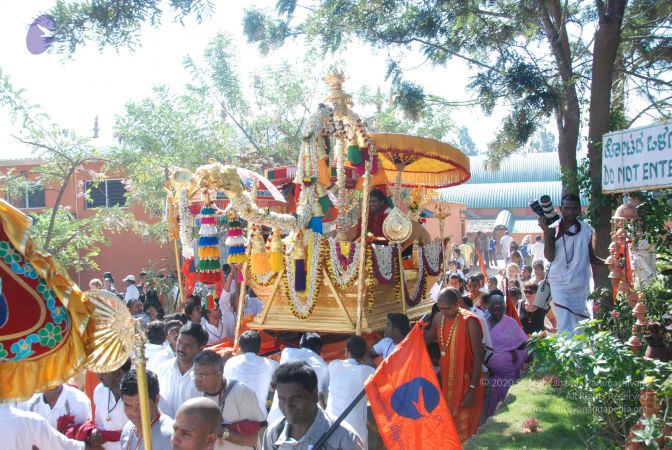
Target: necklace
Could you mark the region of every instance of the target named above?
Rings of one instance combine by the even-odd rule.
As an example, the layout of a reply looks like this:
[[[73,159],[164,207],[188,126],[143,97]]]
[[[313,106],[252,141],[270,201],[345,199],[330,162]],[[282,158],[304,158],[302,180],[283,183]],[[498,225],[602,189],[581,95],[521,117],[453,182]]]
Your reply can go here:
[[[136,450],[138,449],[143,439],[143,435],[139,436],[136,434],[136,428],[134,425],[131,430],[131,433],[129,433],[129,438],[126,450],[131,450],[132,436],[137,436],[138,440],[136,444],[135,449]],[[150,424],[150,430],[153,425],[157,423],[160,417],[161,413],[160,411],[157,411],[157,413],[152,420]]]
[[[567,248],[566,244],[565,235],[562,236],[564,253],[565,254],[566,268],[569,269],[569,264],[573,261],[575,253],[574,242],[575,241],[572,241],[571,250],[571,256],[568,256]]]
[[[203,322],[206,326],[207,331],[216,337],[216,338],[221,340],[221,339],[223,332],[223,328],[221,320],[217,326],[210,324],[207,320]],[[219,334],[217,334],[217,331],[219,331]]]
[[[444,339],[444,333],[445,315],[442,315],[441,324],[439,332],[439,336],[441,348],[441,355],[442,357],[446,356],[446,351],[448,346],[452,341],[453,336],[456,329],[457,322],[458,320],[457,315],[454,319],[453,324],[449,333],[447,343]],[[459,310],[458,313],[459,315]]]
[[[111,420],[111,414],[116,408],[119,402],[121,397],[119,397],[111,408],[110,407],[110,406],[112,394],[111,388],[108,392],[107,413],[106,422],[110,422]]]

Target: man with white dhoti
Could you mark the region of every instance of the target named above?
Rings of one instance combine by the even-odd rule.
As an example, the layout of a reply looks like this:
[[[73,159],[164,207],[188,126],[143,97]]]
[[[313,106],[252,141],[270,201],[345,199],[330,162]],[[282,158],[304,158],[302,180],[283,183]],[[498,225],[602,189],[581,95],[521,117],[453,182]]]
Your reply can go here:
[[[327,364],[320,355],[323,344],[323,340],[319,334],[311,332],[303,334],[300,343],[300,348],[296,348],[286,347],[282,352],[280,360],[280,364],[291,361],[305,361],[313,368],[318,378],[318,396],[322,407],[326,406],[326,398],[329,387],[329,370]],[[273,402],[267,418],[268,423],[271,424],[283,416],[279,408],[277,392],[274,395]]]
[[[335,418],[339,417],[363,389],[365,381],[374,373],[375,369],[365,364],[364,359],[367,352],[367,344],[365,339],[360,336],[351,336],[347,342],[346,347],[346,360],[333,360],[328,365],[329,375],[329,392],[326,410],[327,414]],[[345,417],[344,421],[351,425],[359,436],[366,449],[368,436],[367,423],[367,400],[365,396],[357,404],[351,412]]]
[[[241,334],[239,341],[240,348],[243,353],[229,359],[226,363],[224,370],[224,377],[228,380],[235,380],[244,383],[255,392],[262,410],[266,415],[267,409],[266,404],[273,374],[278,366],[276,362],[258,355],[261,347],[261,338],[258,332],[248,330]]]
[[[562,218],[557,227],[550,228],[542,216],[539,220],[539,226],[543,229],[545,243],[544,256],[550,263],[547,275],[557,319],[557,329],[558,335],[567,332],[571,336],[581,330],[576,330],[578,322],[589,319],[590,315],[587,306],[587,300],[590,290],[590,283],[592,275],[591,266],[605,263],[594,255],[592,244],[593,228],[585,222],[577,219],[581,211],[580,199],[577,195],[567,194],[562,197],[560,211]]]

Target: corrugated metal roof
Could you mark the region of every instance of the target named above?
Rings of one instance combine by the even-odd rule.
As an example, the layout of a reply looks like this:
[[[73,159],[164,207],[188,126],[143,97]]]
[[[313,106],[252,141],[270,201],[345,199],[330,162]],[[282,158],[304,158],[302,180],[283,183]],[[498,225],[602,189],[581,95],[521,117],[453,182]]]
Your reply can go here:
[[[515,219],[511,231],[513,233],[522,233],[529,234],[540,233],[541,230],[538,224],[538,219]]]
[[[558,181],[560,180],[559,162],[557,153],[530,153],[511,155],[500,163],[498,170],[490,170],[486,167],[487,155],[482,155],[470,157],[471,171],[471,178],[467,184],[496,183]]]
[[[513,227],[514,219],[512,213],[508,210],[504,209],[499,212],[495,220],[494,228],[503,228],[509,230]]]
[[[551,196],[554,205],[559,206],[562,190],[561,181],[552,181],[550,182],[528,182],[480,184],[465,184],[440,190],[440,200],[446,202],[455,202],[467,204],[467,208],[494,208],[498,209],[511,208],[528,208],[530,200],[545,194]],[[588,200],[582,197],[582,205],[586,205]]]

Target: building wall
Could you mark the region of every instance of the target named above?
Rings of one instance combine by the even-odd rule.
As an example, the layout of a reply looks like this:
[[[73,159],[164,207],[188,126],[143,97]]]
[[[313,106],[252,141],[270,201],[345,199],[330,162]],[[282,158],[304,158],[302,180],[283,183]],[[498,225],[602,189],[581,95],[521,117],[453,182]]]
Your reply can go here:
[[[449,203],[443,203],[449,208],[450,214],[444,221],[444,238],[450,238],[452,243],[459,243],[466,234],[466,205],[459,203]],[[436,218],[428,218],[424,225],[432,237],[436,239],[440,237],[440,220]],[[431,202],[425,205],[425,210],[434,211],[435,203]]]
[[[156,271],[164,269],[171,271],[175,269],[175,259],[172,245],[144,241],[142,237],[130,232],[115,234],[109,232],[105,235],[110,241],[110,246],[102,245],[100,253],[95,259],[100,269],[96,270],[87,270],[77,273],[70,270],[70,274],[82,289],[88,289],[88,283],[91,278],[101,278],[104,271],[112,272],[118,287],[121,291],[125,290],[122,280],[127,274],[133,274],[137,277],[140,269],[151,269]],[[87,209],[83,192],[84,182],[93,179],[96,173],[102,169],[102,163],[98,162],[85,165],[84,169],[76,174],[66,188],[62,201],[62,206],[68,209],[79,218],[89,217],[97,213],[98,209]],[[39,166],[39,161],[33,160],[5,160],[0,162],[0,173],[6,174],[12,170],[14,175],[24,171],[28,180],[37,178],[37,174],[33,173],[34,169]],[[55,186],[45,186],[45,202],[47,209],[54,206],[57,196],[57,190]],[[148,216],[141,207],[136,206],[129,209],[138,220],[151,221],[159,220]],[[40,212],[41,208],[27,208],[21,210],[27,214]],[[109,173],[107,178],[112,179],[124,177],[120,174]],[[4,191],[1,196],[6,197]]]

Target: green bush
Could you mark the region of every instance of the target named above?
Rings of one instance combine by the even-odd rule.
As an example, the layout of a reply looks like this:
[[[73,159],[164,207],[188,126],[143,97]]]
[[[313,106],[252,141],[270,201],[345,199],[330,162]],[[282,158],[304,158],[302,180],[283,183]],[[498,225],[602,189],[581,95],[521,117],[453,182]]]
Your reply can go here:
[[[592,441],[590,446],[604,446],[623,445],[630,429],[640,417],[641,413],[639,400],[640,391],[645,388],[666,392],[668,379],[672,374],[672,365],[655,360],[647,360],[631,352],[623,341],[609,331],[599,330],[605,325],[598,321],[586,322],[584,333],[571,338],[553,336],[542,338],[535,336],[531,338],[531,347],[534,352],[533,373],[539,377],[553,375],[557,377],[559,387],[570,399],[577,400],[591,412],[588,427],[595,433],[587,439]],[[668,408],[665,396],[661,395],[664,404],[662,409]]]

